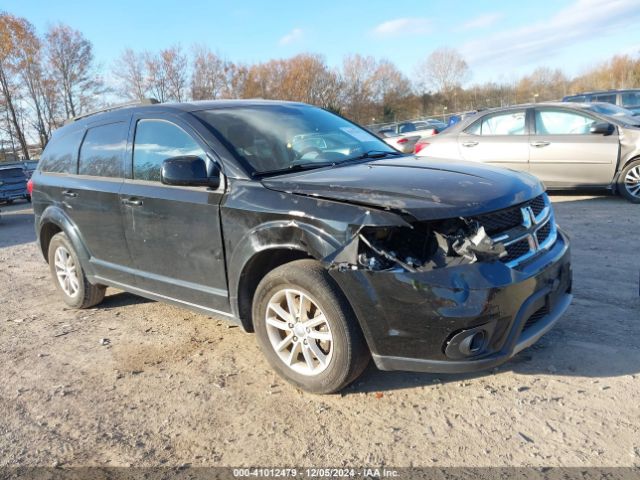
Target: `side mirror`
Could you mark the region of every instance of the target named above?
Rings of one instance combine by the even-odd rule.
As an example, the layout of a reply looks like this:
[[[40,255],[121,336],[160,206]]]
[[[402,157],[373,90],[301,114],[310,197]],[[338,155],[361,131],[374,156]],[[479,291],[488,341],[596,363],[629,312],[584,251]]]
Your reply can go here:
[[[615,129],[614,125],[606,122],[602,122],[600,123],[596,123],[591,126],[589,130],[591,134],[595,134],[610,135],[614,133]]]
[[[217,189],[220,183],[220,173],[216,164],[215,171],[210,175],[208,174],[205,161],[201,158],[197,156],[178,156],[164,160],[161,169],[161,182],[166,185],[183,186],[204,186]]]

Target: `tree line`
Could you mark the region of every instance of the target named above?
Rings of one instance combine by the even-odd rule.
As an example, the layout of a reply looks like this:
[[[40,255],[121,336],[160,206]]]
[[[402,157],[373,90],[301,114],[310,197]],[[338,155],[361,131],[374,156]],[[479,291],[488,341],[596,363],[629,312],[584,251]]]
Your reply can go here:
[[[566,94],[586,90],[640,87],[640,56],[617,55],[571,79],[559,69],[539,67],[530,74],[511,81],[469,84],[471,74],[470,67],[458,51],[444,47],[435,50],[417,65],[410,79],[389,60],[356,54],[346,55],[339,66],[331,68],[321,54],[305,53],[289,58],[249,64],[231,61],[204,45],[195,45],[187,49],[177,45],[154,52],[125,49],[113,64],[100,67],[95,59],[91,42],[79,31],[59,22],[40,35],[27,19],[0,12],[0,160],[10,152],[14,158],[29,158],[46,145],[53,131],[67,119],[120,100],[137,100],[152,97],[162,102],[214,99],[257,98],[299,101],[321,106],[362,124],[380,123],[427,116],[444,116],[448,113],[537,101],[559,99]]]

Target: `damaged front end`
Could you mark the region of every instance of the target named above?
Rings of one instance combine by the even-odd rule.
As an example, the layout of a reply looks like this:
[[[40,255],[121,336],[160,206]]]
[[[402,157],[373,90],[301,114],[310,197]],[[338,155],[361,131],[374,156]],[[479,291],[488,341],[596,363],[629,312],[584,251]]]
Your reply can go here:
[[[546,195],[542,194],[530,200],[505,209],[475,216],[423,221],[407,220],[391,225],[355,225],[342,246],[323,259],[332,276],[348,295],[378,367],[387,370],[410,370],[440,372],[460,372],[473,371],[497,365],[532,343],[554,325],[571,300],[571,272],[568,239],[556,226],[551,205]]]
[[[359,227],[344,246],[325,259],[327,267],[342,270],[356,270],[361,269],[373,271],[390,270],[398,267],[411,272],[422,272],[450,266],[470,264],[480,261],[492,261],[508,255],[503,244],[495,243],[478,221],[461,218],[429,222],[417,222],[411,225],[377,227],[367,226]]]

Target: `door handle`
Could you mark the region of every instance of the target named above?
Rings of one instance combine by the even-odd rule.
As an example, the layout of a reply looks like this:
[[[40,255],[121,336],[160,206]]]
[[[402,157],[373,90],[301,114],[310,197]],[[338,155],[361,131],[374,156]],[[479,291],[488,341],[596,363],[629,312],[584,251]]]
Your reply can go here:
[[[462,146],[467,147],[473,147],[477,145],[478,145],[479,142],[477,141],[467,141],[462,143]]]
[[[70,190],[64,190],[63,192],[62,190],[62,195],[66,197],[74,198],[78,197],[78,195],[77,193]]]
[[[139,199],[131,198],[127,198],[129,199],[122,199],[121,202],[123,205],[130,206],[139,206],[143,205],[143,201]]]
[[[550,142],[548,141],[535,141],[530,143],[531,146],[538,148],[546,147],[546,146],[550,145]]]

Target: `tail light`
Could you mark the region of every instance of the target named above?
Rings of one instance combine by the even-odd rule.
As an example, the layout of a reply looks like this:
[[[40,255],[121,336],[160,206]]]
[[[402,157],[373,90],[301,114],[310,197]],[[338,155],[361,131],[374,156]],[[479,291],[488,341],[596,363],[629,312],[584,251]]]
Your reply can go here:
[[[27,183],[27,193],[30,195],[32,195],[33,189],[33,180],[31,179],[29,179]]]
[[[404,144],[408,142],[409,141],[408,138],[404,137],[398,140],[397,141],[398,144]]]
[[[414,153],[418,153],[430,144],[430,143],[423,140],[417,142],[414,148]]]

